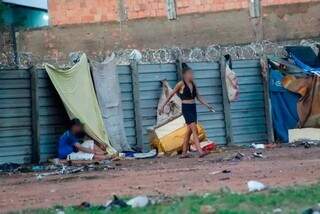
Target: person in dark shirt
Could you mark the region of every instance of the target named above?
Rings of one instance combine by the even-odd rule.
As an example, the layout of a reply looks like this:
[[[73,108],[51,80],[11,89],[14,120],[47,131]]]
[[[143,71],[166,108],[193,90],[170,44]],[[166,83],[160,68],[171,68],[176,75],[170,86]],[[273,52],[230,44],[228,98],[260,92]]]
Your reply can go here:
[[[84,141],[81,145],[79,142],[79,137],[83,135],[84,131],[83,129],[83,125],[79,119],[75,118],[70,121],[70,128],[59,138],[58,147],[58,158],[60,159],[79,160],[93,160],[91,159],[99,160],[103,160],[108,158],[105,154],[100,148],[95,145],[93,140]]]

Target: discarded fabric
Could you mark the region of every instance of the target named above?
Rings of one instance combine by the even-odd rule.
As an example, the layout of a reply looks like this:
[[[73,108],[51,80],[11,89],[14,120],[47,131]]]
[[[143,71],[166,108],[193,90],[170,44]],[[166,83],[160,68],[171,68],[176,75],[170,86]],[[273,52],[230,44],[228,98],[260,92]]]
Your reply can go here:
[[[311,127],[316,128],[320,128],[320,77],[316,76],[310,76],[302,78],[297,78],[293,76],[287,75],[282,82],[284,87],[293,92],[300,94],[301,96],[298,103],[299,127],[300,128]]]
[[[166,123],[171,120],[181,115],[181,99],[176,95],[173,96],[170,101],[164,108],[164,112],[161,114],[160,115],[159,110],[163,105],[165,101],[171,92],[173,91],[169,84],[167,80],[163,80],[162,82],[161,80],[162,86],[162,92],[158,103],[157,112],[157,121],[156,126],[159,126]]]
[[[118,152],[125,151],[131,151],[131,148],[127,141],[126,133],[125,133],[123,117],[122,105],[121,92],[118,75],[116,69],[117,65],[117,61],[114,52],[111,57],[107,58],[101,63],[94,61],[90,60],[91,68],[91,72],[93,77],[95,90],[102,115],[104,124],[107,132],[109,136],[111,144]]]
[[[208,141],[204,141],[200,142],[200,146],[204,152],[208,153],[213,151],[216,150],[217,146],[215,143],[209,140]],[[191,150],[193,151],[197,151],[197,150],[194,144],[191,145]]]
[[[230,55],[227,55],[225,56],[226,60],[226,69],[225,78],[226,86],[227,90],[228,98],[230,102],[235,101],[238,99],[240,90],[239,87],[239,83],[235,73],[232,69],[232,64]]]
[[[119,154],[120,157],[132,159],[140,159],[153,158],[157,156],[157,152],[156,149],[154,149],[150,151],[145,153],[140,153],[129,151],[127,151],[120,153]]]

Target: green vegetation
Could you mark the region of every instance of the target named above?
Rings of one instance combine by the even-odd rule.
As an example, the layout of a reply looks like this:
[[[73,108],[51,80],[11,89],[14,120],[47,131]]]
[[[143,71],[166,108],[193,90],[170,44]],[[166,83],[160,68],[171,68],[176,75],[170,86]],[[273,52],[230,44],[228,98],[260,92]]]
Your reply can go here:
[[[93,214],[110,213],[114,214],[141,213],[151,214],[158,213],[165,214],[170,213],[174,214],[187,213],[185,214],[194,213],[201,213],[205,205],[208,205],[217,211],[214,213],[226,214],[272,213],[277,208],[282,210],[282,213],[301,213],[306,209],[317,205],[320,201],[320,184],[315,184],[317,185],[293,187],[282,189],[274,189],[269,191],[243,194],[228,192],[223,192],[208,194],[204,196],[189,196],[182,198],[176,198],[171,203],[156,205],[151,205],[144,208],[118,208],[108,212],[99,210],[98,208],[82,209],[74,207],[69,207],[63,209],[66,214],[93,213]],[[21,212],[25,214],[34,213],[42,214],[49,213],[57,213],[57,208],[48,209],[32,210]]]

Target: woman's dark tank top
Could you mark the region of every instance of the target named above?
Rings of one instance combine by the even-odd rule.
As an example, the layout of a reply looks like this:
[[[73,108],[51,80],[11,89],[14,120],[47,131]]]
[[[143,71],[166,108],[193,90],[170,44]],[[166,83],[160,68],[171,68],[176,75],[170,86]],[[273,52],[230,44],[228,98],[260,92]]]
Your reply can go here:
[[[183,91],[182,93],[178,92],[178,96],[179,96],[181,100],[191,100],[195,98],[197,94],[196,88],[194,83],[192,81],[192,89],[193,87],[192,93],[187,83],[183,80],[184,86]]]

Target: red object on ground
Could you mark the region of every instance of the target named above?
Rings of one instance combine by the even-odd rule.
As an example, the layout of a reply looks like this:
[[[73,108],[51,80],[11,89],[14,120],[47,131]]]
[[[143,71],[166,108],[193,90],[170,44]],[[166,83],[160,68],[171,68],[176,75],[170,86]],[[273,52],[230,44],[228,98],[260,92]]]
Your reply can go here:
[[[217,146],[214,142],[210,141],[202,141],[204,142],[200,142],[200,146],[204,152],[208,152],[206,153],[216,150]],[[194,145],[195,144],[191,145],[191,149],[192,151],[196,151],[196,149]]]

